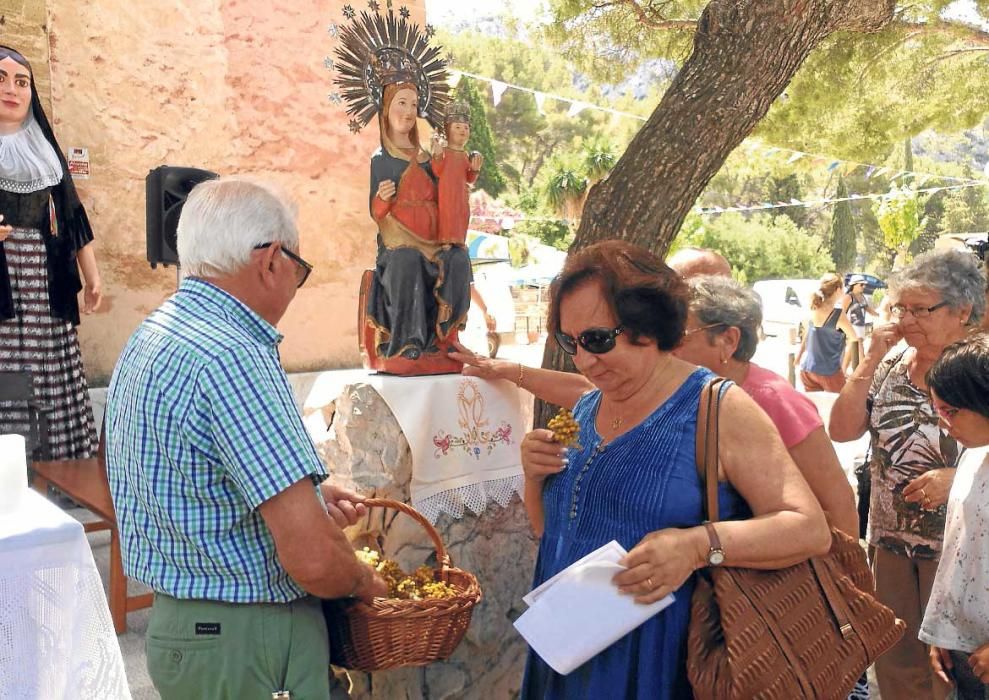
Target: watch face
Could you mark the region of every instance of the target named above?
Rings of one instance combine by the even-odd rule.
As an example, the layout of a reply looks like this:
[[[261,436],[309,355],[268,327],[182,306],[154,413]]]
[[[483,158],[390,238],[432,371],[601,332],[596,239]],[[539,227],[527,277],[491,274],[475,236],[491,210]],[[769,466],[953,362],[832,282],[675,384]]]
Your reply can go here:
[[[724,562],[725,556],[722,550],[710,550],[708,558],[709,564],[716,566],[720,565]]]

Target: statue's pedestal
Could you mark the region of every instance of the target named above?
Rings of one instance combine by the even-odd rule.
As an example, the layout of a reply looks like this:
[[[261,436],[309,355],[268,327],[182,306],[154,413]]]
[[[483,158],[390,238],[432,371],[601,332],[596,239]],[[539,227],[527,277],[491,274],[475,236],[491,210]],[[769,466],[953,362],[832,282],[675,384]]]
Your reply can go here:
[[[497,699],[514,697],[519,690],[527,647],[511,623],[525,608],[521,597],[530,590],[537,543],[531,532],[521,500],[516,497],[505,508],[491,502],[480,516],[467,511],[458,519],[442,513],[435,525],[455,565],[476,575],[484,597],[475,608],[469,630],[451,659],[424,667],[365,674],[351,671],[353,698],[470,698]],[[409,445],[391,410],[372,385],[362,382],[347,384],[337,395],[329,396],[318,381],[306,404],[307,422],[333,478],[363,494],[409,502],[412,477],[412,459]],[[368,544],[379,547],[386,557],[399,561],[407,571],[434,559],[432,546],[424,530],[408,517],[394,511],[375,509],[362,522],[347,531],[356,545]],[[321,434],[311,426],[331,421],[330,428]],[[422,406],[424,416],[430,406]]]

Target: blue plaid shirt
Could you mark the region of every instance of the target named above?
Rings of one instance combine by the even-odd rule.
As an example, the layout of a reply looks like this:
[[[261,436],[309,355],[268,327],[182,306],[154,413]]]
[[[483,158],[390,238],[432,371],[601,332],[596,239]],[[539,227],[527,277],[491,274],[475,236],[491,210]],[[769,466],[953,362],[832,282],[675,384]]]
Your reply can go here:
[[[231,295],[202,279],[186,278],[176,294],[150,315],[131,337],[116,365],[106,401],[106,454],[109,479],[120,531],[125,574],[161,592],[180,599],[203,599],[241,603],[288,602],[305,595],[277,560],[273,538],[259,513],[258,506],[301,479],[311,477],[315,491],[327,473],[305,429],[276,348],[282,337],[272,326]]]

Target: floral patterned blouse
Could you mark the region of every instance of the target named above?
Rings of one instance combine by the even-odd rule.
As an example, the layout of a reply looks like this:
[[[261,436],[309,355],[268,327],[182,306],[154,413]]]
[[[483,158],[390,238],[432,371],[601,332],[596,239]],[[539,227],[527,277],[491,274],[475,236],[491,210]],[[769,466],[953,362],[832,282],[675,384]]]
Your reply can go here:
[[[945,521],[945,506],[932,510],[924,510],[916,503],[908,503],[903,498],[903,489],[913,479],[930,470],[957,466],[960,450],[958,443],[939,427],[938,418],[926,391],[919,389],[910,381],[908,363],[912,350],[885,358],[876,371],[870,391],[869,429],[871,436],[871,476],[872,482],[868,542],[874,546],[920,558],[937,559],[941,550]]]

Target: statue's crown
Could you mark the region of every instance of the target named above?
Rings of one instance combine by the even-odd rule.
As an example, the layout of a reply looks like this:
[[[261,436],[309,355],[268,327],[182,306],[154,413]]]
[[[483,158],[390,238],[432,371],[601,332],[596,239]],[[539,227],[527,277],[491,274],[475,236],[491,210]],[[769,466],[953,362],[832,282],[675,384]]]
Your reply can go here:
[[[463,122],[470,123],[470,105],[465,102],[454,102],[448,106],[445,117],[445,123],[448,124],[456,122]]]
[[[418,66],[403,50],[389,47],[376,49],[371,60],[381,85],[386,85],[398,83],[405,83],[418,84]]]

